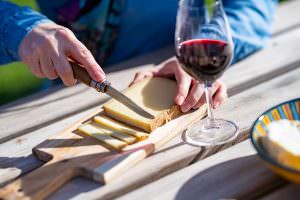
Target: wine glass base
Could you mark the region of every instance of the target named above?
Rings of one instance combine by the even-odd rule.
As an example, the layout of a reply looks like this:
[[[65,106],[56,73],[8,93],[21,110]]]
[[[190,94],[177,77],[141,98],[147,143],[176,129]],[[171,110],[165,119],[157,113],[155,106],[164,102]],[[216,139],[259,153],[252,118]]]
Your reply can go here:
[[[225,120],[221,119],[215,119],[214,124],[209,126],[205,125],[207,119],[204,119],[197,122],[190,127],[184,132],[183,139],[184,139],[186,143],[196,146],[211,146],[220,145],[228,142],[231,141],[236,138],[239,132],[239,129],[237,125],[230,121]]]

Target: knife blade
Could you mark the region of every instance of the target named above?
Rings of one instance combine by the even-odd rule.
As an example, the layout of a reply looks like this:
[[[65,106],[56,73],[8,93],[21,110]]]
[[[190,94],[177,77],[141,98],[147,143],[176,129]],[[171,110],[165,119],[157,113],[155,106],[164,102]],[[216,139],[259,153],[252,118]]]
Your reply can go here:
[[[69,60],[70,63],[72,67],[73,71],[74,78],[95,89],[99,92],[105,93],[109,95],[109,96],[123,104],[138,114],[146,118],[153,119],[154,119],[154,116],[142,108],[129,98],[111,86],[110,82],[106,80],[102,82],[98,82],[92,79],[88,73],[83,66],[72,60]]]

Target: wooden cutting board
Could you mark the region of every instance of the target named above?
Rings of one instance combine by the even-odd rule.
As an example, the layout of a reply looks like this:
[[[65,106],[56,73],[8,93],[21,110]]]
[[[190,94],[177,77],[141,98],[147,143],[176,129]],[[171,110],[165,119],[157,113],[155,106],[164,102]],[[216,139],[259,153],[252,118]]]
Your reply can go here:
[[[126,147],[120,152],[114,150],[108,147],[104,146],[95,139],[81,134],[76,130],[78,126],[91,120],[96,115],[104,111],[102,107],[98,108],[93,115],[87,117],[82,119],[65,130],[51,137],[33,149],[33,153],[40,159],[46,162],[43,166],[9,184],[0,190],[0,199],[44,199],[62,186],[71,179],[77,176],[83,176],[105,184],[107,184],[115,178],[122,174],[149,155],[157,150],[168,141],[184,131],[187,127],[195,121],[203,117],[206,113],[206,107],[204,106],[198,110],[181,116],[169,122],[151,133],[148,139]]]

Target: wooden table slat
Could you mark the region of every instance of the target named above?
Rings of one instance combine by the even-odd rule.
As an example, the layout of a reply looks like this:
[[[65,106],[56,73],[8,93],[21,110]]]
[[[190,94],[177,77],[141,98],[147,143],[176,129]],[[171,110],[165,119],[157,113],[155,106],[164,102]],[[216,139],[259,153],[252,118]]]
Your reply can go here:
[[[174,199],[178,200],[193,199],[213,200],[216,199],[255,199],[261,193],[280,185],[284,183],[281,178],[272,173],[262,162],[257,156],[255,151],[252,147],[249,140],[248,140],[216,154],[177,172],[159,180],[119,198],[120,200],[149,199],[161,199],[168,200]]]
[[[0,107],[0,143],[1,143],[18,136],[23,135],[37,129],[87,109],[95,106],[106,99],[104,96],[98,94],[91,89],[87,89],[84,85],[79,85],[74,87],[62,89],[58,91],[44,92],[41,94],[34,95],[16,102]],[[275,21],[275,26],[274,33],[281,33],[285,30],[295,29],[300,24],[300,18],[297,17],[300,6],[299,1],[293,1],[280,6],[279,6]],[[172,46],[137,58],[121,63],[111,67],[110,70],[116,70],[143,63],[156,63],[173,54],[174,50]],[[124,89],[130,81],[128,77],[132,77],[136,71],[148,69],[152,64],[124,71],[116,72],[108,75],[108,79],[119,89]],[[281,48],[283,52],[288,45],[298,45],[299,40],[293,39],[295,40],[287,42],[285,46]],[[258,63],[253,61],[249,67],[251,68]],[[267,62],[274,61],[274,58],[267,60]],[[288,58],[281,62],[288,62]],[[273,43],[277,42],[276,38]],[[296,61],[292,59],[290,62]],[[17,126],[14,122],[17,121]]]
[[[261,200],[281,200],[285,199],[292,200],[298,200],[300,196],[300,189],[299,185],[293,184],[288,184],[283,187],[276,190],[264,196]]]
[[[291,30],[292,29],[300,25],[299,11],[300,5],[300,1],[298,0],[289,0],[289,1],[281,3],[279,7],[275,16],[275,21],[273,35],[278,35]]]

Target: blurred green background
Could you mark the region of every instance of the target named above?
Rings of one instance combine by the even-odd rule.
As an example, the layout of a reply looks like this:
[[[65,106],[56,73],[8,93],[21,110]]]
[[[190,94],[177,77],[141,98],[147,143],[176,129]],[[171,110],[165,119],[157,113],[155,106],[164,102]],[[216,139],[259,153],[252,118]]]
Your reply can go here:
[[[17,99],[25,96],[32,93],[37,90],[42,86],[43,79],[39,79],[32,75],[28,68],[23,64],[19,62],[15,62],[10,64],[6,65],[0,67],[0,105]],[[34,0],[12,0],[10,1],[22,6],[26,5],[32,7],[33,9],[37,9],[37,6]]]
[[[34,77],[25,65],[19,62],[16,62],[11,64],[5,65],[0,67],[0,105],[1,105],[28,95],[36,91],[42,87],[44,80]],[[36,5],[35,0],[10,0],[18,5],[25,6],[29,6],[38,11],[37,3]],[[206,0],[209,1],[215,1],[213,0]],[[288,1],[286,0],[280,0],[283,1]]]

